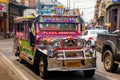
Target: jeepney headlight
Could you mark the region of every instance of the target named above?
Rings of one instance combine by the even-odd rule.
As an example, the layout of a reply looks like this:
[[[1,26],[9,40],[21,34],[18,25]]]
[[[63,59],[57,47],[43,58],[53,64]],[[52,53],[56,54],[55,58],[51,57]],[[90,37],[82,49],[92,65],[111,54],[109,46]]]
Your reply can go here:
[[[86,43],[87,46],[93,45],[92,44],[91,40],[87,40]]]
[[[82,47],[86,46],[86,41],[83,39],[79,39],[77,43],[78,47]]]
[[[57,48],[61,47],[61,40],[56,40],[52,42],[52,47]]]

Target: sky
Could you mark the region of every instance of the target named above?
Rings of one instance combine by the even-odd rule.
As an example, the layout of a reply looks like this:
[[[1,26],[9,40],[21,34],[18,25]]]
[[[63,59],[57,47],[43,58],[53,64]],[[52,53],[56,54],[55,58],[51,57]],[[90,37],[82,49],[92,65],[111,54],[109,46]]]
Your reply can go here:
[[[67,8],[67,4],[68,2],[66,1],[70,1],[70,7],[71,9],[75,8],[79,8],[81,13],[83,12],[83,18],[85,21],[86,22],[90,22],[91,18],[92,20],[94,16],[94,9],[96,2],[96,0],[57,0],[66,6]]]

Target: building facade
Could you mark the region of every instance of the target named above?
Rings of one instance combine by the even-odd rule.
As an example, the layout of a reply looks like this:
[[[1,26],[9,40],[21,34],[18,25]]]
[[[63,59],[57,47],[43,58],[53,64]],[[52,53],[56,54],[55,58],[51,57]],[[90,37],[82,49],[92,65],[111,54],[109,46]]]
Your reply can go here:
[[[6,37],[3,35],[7,32],[8,20],[8,4],[9,4],[8,0],[0,0],[0,39],[2,37]]]
[[[112,32],[118,29],[120,29],[120,2],[116,2],[118,3],[113,3],[113,4],[108,6],[107,9],[107,16],[108,14],[107,18],[107,22],[111,23],[110,32]]]
[[[29,15],[33,13],[33,14],[37,14],[36,11],[36,0],[29,0],[29,4],[28,4],[30,8],[29,8],[25,10],[24,11],[23,15],[25,16]],[[27,6],[26,3],[25,5]]]
[[[14,21],[12,20],[16,17],[25,15],[24,14],[24,10],[26,9],[30,9],[33,8],[31,9],[35,8],[36,4],[36,2],[35,4],[36,0],[0,0],[0,37],[2,37],[6,38],[8,33],[13,31],[14,25]]]
[[[96,7],[95,11],[96,15],[95,13],[96,19],[97,20],[99,25],[105,26],[107,26],[108,31],[111,33],[112,32],[118,29],[120,29],[120,0],[105,0],[107,1],[103,0],[97,0],[96,5],[95,9]],[[108,26],[106,25],[110,24],[110,26]]]
[[[9,15],[9,21],[8,32],[13,32],[14,24],[13,18],[14,20],[14,18],[19,16],[23,16],[23,11],[27,8],[29,7],[27,6],[25,6],[23,2],[23,0],[19,1],[19,2],[16,0],[17,1],[13,0],[9,0],[9,11],[8,9]]]
[[[52,9],[53,11],[58,5],[62,5],[63,7],[63,4],[62,4],[56,0],[36,0],[36,9],[38,14],[51,14],[52,13]]]

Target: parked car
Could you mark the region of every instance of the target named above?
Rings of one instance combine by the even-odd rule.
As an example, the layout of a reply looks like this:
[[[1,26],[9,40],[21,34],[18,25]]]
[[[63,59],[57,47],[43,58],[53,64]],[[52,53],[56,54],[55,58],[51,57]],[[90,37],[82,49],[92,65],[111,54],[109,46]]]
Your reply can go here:
[[[108,31],[104,29],[89,29],[91,30],[87,30],[82,34],[81,38],[85,39],[86,41],[91,40],[91,44],[93,44],[94,46],[98,33],[103,33],[104,34],[108,33]]]

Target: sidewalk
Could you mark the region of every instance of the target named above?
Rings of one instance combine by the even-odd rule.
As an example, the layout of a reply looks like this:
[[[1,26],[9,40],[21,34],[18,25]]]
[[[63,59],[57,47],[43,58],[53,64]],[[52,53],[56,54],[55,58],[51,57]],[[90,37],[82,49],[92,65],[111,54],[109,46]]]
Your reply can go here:
[[[13,72],[9,70],[7,66],[6,66],[1,58],[1,55],[0,57],[0,80],[16,80],[10,75],[14,75],[11,73]]]
[[[6,60],[2,57],[1,53],[2,55],[1,48],[0,50],[0,80],[16,80],[16,79],[13,72],[7,67],[9,66],[6,66],[5,61]],[[10,42],[12,40],[10,39],[0,39],[0,43],[6,42]],[[2,46],[1,43],[0,46]],[[17,78],[17,80],[18,80],[18,79]]]

